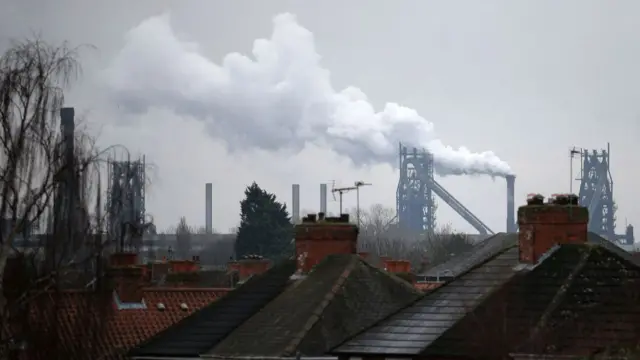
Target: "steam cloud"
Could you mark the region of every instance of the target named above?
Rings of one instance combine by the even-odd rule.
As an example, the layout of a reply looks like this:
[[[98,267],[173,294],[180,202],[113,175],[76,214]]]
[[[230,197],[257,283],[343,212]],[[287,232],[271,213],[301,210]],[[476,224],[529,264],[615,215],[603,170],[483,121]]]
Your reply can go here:
[[[219,65],[200,54],[197,44],[179,40],[171,28],[169,14],[146,19],[127,34],[125,45],[107,69],[107,86],[120,108],[132,113],[144,112],[151,107],[164,107],[179,113],[191,115],[205,122],[207,130],[213,137],[226,140],[231,152],[246,147],[274,150],[285,148],[300,150],[306,142],[324,143],[339,153],[349,157],[355,164],[388,163],[396,167],[398,142],[426,148],[433,153],[437,172],[442,175],[483,174],[494,176],[503,176],[511,173],[510,166],[490,151],[475,153],[463,147],[456,149],[445,145],[436,137],[433,124],[422,117],[413,109],[394,103],[387,103],[381,112],[376,112],[364,92],[354,86],[337,91],[332,87],[329,71],[320,65],[320,57],[316,51],[312,33],[298,24],[294,15],[282,14],[275,17],[273,31],[269,39],[258,39],[254,43],[251,57],[235,53],[228,54]]]

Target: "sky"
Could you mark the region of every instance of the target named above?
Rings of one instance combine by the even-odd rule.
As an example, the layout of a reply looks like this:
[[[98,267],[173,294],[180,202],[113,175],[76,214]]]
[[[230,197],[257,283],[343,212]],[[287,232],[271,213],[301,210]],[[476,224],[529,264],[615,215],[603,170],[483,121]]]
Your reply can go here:
[[[172,97],[194,103],[192,82],[173,87],[173,74],[189,73],[196,82],[195,69],[158,50],[172,50],[170,41],[132,41],[132,30],[159,18],[167,22],[165,29],[198,56],[202,64],[222,64],[229,52],[251,56],[255,39],[271,39],[276,15],[290,13],[312,36],[317,65],[329,72],[328,80],[336,93],[357,87],[378,112],[391,102],[412,109],[434,127],[434,138],[455,149],[463,147],[475,153],[490,152],[516,175],[516,204],[524,203],[527,193],[553,194],[570,190],[569,147],[602,149],[611,144],[611,168],[618,211],[618,233],[628,223],[640,222],[640,204],[635,200],[640,164],[635,155],[640,128],[639,87],[632,85],[640,81],[640,24],[635,20],[640,12],[638,1],[472,1],[331,1],[237,0],[232,2],[147,0],[99,2],[91,0],[60,0],[55,2],[0,0],[0,49],[6,48],[10,42],[39,32],[46,41],[93,45],[82,50],[83,75],[67,92],[67,106],[73,106],[104,146],[120,144],[150,163],[146,208],[160,229],[172,226],[182,215],[195,226],[205,225],[204,183],[213,182],[213,228],[223,232],[239,224],[239,204],[245,187],[254,181],[286,203],[291,202],[291,183],[301,184],[301,209],[319,210],[319,183],[351,186],[357,179],[374,184],[361,190],[361,208],[380,203],[394,208],[398,173],[389,162],[354,156],[356,138],[332,143],[329,129],[318,142],[311,135],[293,146],[268,146],[265,132],[252,141],[239,130],[225,134],[213,134],[208,113],[214,109],[202,88],[197,98],[200,111],[185,111],[179,104],[149,97],[132,112],[132,100],[141,100],[133,90],[170,89]],[[438,182],[495,231],[505,231],[506,193],[504,179],[480,175],[439,177]],[[439,224],[451,223],[456,229],[473,233],[473,229],[440,200],[437,216]],[[355,206],[355,193],[344,195],[345,208]],[[147,28],[146,39],[160,39],[157,28]],[[309,64],[294,52],[288,52],[294,64]],[[249,96],[237,101],[264,110]],[[329,211],[338,212],[338,202],[330,198]],[[420,132],[403,132],[404,136],[420,138]],[[248,124],[269,129],[267,115],[264,123]],[[121,63],[125,49],[129,55],[127,64]]]

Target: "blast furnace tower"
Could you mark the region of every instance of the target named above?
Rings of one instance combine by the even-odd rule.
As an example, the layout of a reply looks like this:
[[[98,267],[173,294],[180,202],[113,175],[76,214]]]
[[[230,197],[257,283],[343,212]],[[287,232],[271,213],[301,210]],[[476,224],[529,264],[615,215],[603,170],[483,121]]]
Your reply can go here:
[[[415,148],[409,149],[400,143],[399,146],[399,163],[400,175],[397,190],[397,210],[398,222],[401,228],[417,233],[425,231],[431,231],[435,230],[436,224],[436,219],[435,212],[437,207],[430,183],[433,178],[434,170],[433,156],[424,150]]]
[[[416,233],[431,232],[435,230],[436,224],[436,203],[434,194],[436,195],[456,212],[482,235],[493,234],[492,230],[470,211],[434,179],[434,162],[433,155],[423,149],[414,148],[410,149],[399,143],[399,165],[400,173],[397,191],[397,217],[400,228]]]
[[[633,244],[633,227],[628,224],[625,234],[616,235],[615,231],[616,223],[616,212],[617,208],[613,196],[613,181],[610,169],[610,145],[607,143],[607,149],[595,150],[580,149],[574,147],[570,153],[572,158],[579,154],[580,162],[580,173],[578,179],[580,182],[579,199],[580,205],[587,207],[589,210],[589,231],[596,233],[611,241],[618,241],[628,244]]]

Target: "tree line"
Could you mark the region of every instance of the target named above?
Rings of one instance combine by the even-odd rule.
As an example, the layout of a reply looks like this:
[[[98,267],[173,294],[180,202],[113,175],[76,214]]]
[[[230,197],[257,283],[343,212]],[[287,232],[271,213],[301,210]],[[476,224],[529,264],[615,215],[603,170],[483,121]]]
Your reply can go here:
[[[469,250],[472,245],[466,236],[453,230],[451,226],[442,226],[438,231],[428,234],[414,234],[399,228],[395,216],[395,209],[379,204],[375,204],[359,211],[360,218],[356,219],[357,209],[348,209],[352,222],[360,224],[359,250],[379,256],[388,256],[393,258],[410,260],[414,268],[419,271],[443,262],[456,255]],[[278,201],[275,195],[267,191],[254,182],[245,189],[244,197],[240,203],[240,224],[234,233],[235,237],[231,258],[241,258],[248,255],[259,255],[276,260],[292,256],[294,252],[293,229],[291,218],[286,205]],[[189,250],[190,234],[205,233],[203,228],[196,228],[187,224],[186,220],[183,216],[172,231],[177,236],[181,254]],[[220,251],[219,243],[210,243],[211,249],[201,250],[201,259],[209,259],[213,246]],[[303,210],[302,215],[313,213],[315,211]]]

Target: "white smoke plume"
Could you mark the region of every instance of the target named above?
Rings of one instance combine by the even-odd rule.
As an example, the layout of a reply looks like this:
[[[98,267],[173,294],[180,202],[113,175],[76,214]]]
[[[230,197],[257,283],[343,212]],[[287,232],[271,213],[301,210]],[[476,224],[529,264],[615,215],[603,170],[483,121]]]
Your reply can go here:
[[[212,136],[226,141],[231,152],[247,147],[275,150],[286,148],[297,151],[308,142],[327,144],[335,151],[350,158],[356,165],[379,163],[397,164],[398,142],[426,148],[433,153],[437,172],[442,175],[483,174],[500,177],[511,173],[510,166],[490,151],[475,153],[463,147],[456,149],[445,145],[436,136],[433,124],[422,117],[413,109],[389,102],[378,113],[360,89],[352,86],[336,92],[331,83],[329,71],[320,65],[320,57],[316,51],[313,34],[298,24],[294,15],[282,14],[274,17],[271,38],[255,40],[251,57],[235,53],[228,54],[219,65],[202,55],[196,44],[180,40],[171,29],[169,14],[146,19],[127,34],[126,44],[107,69],[106,78],[111,94],[120,107],[132,113],[143,112],[150,107],[162,107],[201,119]]]

